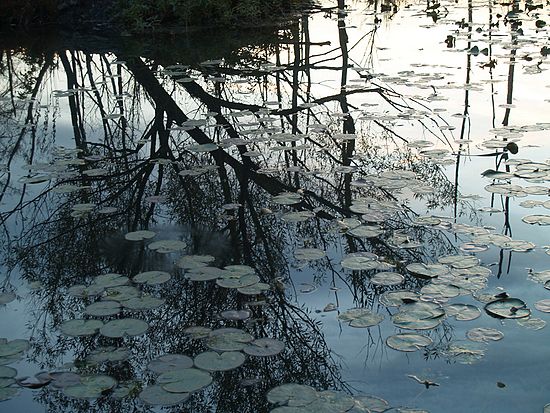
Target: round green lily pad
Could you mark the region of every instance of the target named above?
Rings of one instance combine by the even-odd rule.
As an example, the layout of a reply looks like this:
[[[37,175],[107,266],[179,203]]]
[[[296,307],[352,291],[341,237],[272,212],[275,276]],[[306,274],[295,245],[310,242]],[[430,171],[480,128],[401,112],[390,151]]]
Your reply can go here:
[[[317,399],[307,406],[307,410],[311,412],[325,413],[340,412],[347,412],[355,406],[355,400],[350,395],[340,392],[329,390],[317,392]]]
[[[15,293],[8,291],[9,292],[4,292],[0,293],[0,305],[4,305],[9,303],[13,301],[16,297]]]
[[[304,261],[309,261],[318,260],[325,257],[326,255],[325,251],[315,248],[299,248],[294,251],[294,256],[297,260]]]
[[[240,367],[245,361],[245,357],[242,353],[230,351],[219,354],[211,351],[198,354],[195,358],[194,361],[195,366],[201,369],[211,371],[228,371]]]
[[[535,303],[535,308],[540,311],[543,312],[549,313],[550,311],[550,299],[542,299],[544,300],[540,300]]]
[[[9,377],[0,377],[0,388],[4,388],[10,386],[16,382],[13,378]]]
[[[404,282],[404,278],[401,274],[393,272],[379,272],[374,275],[370,278],[370,282],[375,285],[386,286],[390,286],[402,284]]]
[[[413,352],[430,345],[434,342],[432,340],[430,337],[418,334],[412,333],[403,333],[399,334],[393,335],[386,339],[386,343],[389,347],[399,351],[408,352]]]
[[[183,241],[177,240],[159,240],[148,245],[148,248],[159,253],[166,254],[170,253],[184,250],[188,245]]]
[[[66,335],[75,337],[82,336],[86,336],[95,334],[103,325],[102,321],[93,319],[89,320],[81,319],[72,319],[74,320],[69,320],[63,323],[60,328],[61,332]]]
[[[384,412],[390,408],[389,403],[385,400],[381,398],[374,396],[355,396],[356,404],[356,408],[360,411],[376,413]]]
[[[130,232],[125,235],[125,239],[129,241],[142,241],[144,240],[153,238],[156,234],[155,232],[147,230],[140,230],[138,231]]]
[[[148,323],[142,320],[130,318],[125,318],[121,319],[111,320],[100,328],[100,334],[107,337],[117,338],[127,336],[135,336],[140,335],[146,332],[149,326]]]
[[[366,308],[355,308],[346,311],[338,316],[339,319],[345,321],[349,321],[349,325],[353,327],[360,328],[365,328],[374,326],[379,324],[385,317]]]
[[[121,302],[128,300],[139,297],[141,293],[136,287],[132,286],[128,286],[122,285],[124,286],[119,286],[111,288],[108,288],[105,292],[104,296],[109,300],[113,300]]]
[[[159,385],[153,385],[145,388],[140,392],[139,396],[141,400],[147,404],[151,405],[160,406],[170,406],[174,405],[179,404],[185,401],[189,398],[189,393],[172,393],[165,390]]]
[[[148,363],[147,368],[155,373],[159,374],[175,370],[188,369],[193,366],[193,360],[189,357],[185,355],[181,354],[166,354],[156,358],[152,360]]]
[[[504,334],[498,330],[492,328],[488,328],[476,327],[478,328],[473,328],[467,331],[466,335],[468,339],[473,341],[480,342],[496,341],[501,340],[504,336]]]
[[[17,370],[11,367],[5,366],[1,365],[3,366],[0,366],[0,378],[12,378],[16,376],[17,374]]]
[[[127,360],[130,354],[128,349],[121,347],[119,348],[111,346],[109,347],[100,347],[94,350],[87,356],[86,360],[95,363],[114,362],[122,361]]]
[[[145,272],[142,272],[134,276],[133,280],[135,283],[151,285],[156,285],[164,283],[171,279],[171,275],[167,272],[161,271],[149,271]]]
[[[243,351],[247,354],[252,356],[261,357],[268,357],[276,355],[280,353],[284,350],[285,346],[284,342],[276,339],[270,338],[258,338],[250,343],[250,344],[244,347]]]
[[[453,317],[457,320],[462,321],[468,321],[476,319],[481,316],[481,311],[476,306],[467,304],[452,304],[444,307],[446,313],[448,317]]]
[[[186,368],[188,369],[183,369],[166,372],[160,375],[157,380],[157,383],[161,384],[162,388],[166,391],[176,393],[193,392],[201,389],[211,384],[212,380],[212,376],[208,372],[193,368]]]
[[[284,405],[294,407],[306,406],[312,403],[318,398],[318,394],[316,390],[310,386],[292,383],[286,383],[288,384],[283,384],[272,389],[267,393],[267,399],[269,403],[277,405]]]
[[[115,315],[119,313],[121,309],[121,304],[116,301],[98,301],[89,305],[85,308],[84,313],[89,315],[96,316],[108,316]]]
[[[128,277],[119,274],[113,273],[109,273],[107,274],[103,274],[98,276],[94,278],[94,284],[101,287],[106,288],[116,287],[126,285],[129,281]]]
[[[19,389],[10,387],[4,387],[0,388],[0,402],[8,400],[18,395],[19,391]]]
[[[398,312],[392,316],[392,321],[394,325],[400,328],[408,329],[425,330],[434,328],[440,324],[445,317],[445,313],[444,309],[435,303],[427,302],[413,302],[415,303],[405,304],[400,307]]]
[[[151,310],[159,307],[165,304],[165,299],[143,294],[142,296],[138,297],[131,298],[120,303],[124,306],[123,307],[133,310],[140,311]]]
[[[490,315],[497,318],[506,318],[515,319],[527,317],[531,314],[530,310],[526,308],[526,304],[522,300],[515,298],[505,298],[493,301],[492,301],[485,305],[485,311]]]

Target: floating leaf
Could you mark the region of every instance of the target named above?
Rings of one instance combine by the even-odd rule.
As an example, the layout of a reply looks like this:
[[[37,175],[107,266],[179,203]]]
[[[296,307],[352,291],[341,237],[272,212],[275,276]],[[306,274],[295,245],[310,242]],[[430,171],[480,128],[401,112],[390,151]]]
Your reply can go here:
[[[109,288],[121,286],[128,284],[129,280],[128,278],[119,274],[111,273],[103,274],[98,276],[94,278],[94,284],[101,287],[105,288]],[[91,288],[91,286],[87,288]]]
[[[361,412],[367,412],[380,413],[385,412],[390,408],[389,403],[385,400],[381,398],[374,396],[356,396],[355,398],[356,404],[356,408]]]
[[[390,347],[396,350],[406,352],[413,352],[430,345],[434,342],[428,337],[423,335],[411,333],[402,333],[391,336],[386,339],[386,344]]]
[[[17,374],[17,370],[11,367],[5,366],[0,366],[0,378],[14,378]]]
[[[485,305],[485,311],[490,315],[497,318],[509,318],[514,319],[528,317],[530,314],[530,310],[526,308],[526,304],[522,300],[515,298],[505,298],[493,301],[492,301]]]
[[[550,225],[550,215],[529,215],[522,218],[522,221],[528,224],[535,225],[545,226]]]
[[[153,385],[145,388],[140,392],[139,396],[141,400],[150,405],[161,406],[170,406],[175,405],[181,403],[185,401],[189,398],[189,393],[175,393],[169,392],[165,390],[159,385]]]
[[[481,316],[481,311],[475,306],[467,304],[453,304],[444,307],[448,317],[453,317],[457,320],[462,321],[468,321],[476,319]]]
[[[268,338],[260,338],[256,339],[242,349],[247,354],[252,356],[263,357],[268,357],[276,355],[283,351],[286,345],[281,341],[276,339]]]
[[[86,336],[95,334],[103,326],[103,322],[99,320],[95,320],[73,319],[65,322],[61,325],[60,329],[65,335],[74,337],[81,336]]]
[[[100,328],[101,335],[108,337],[117,338],[127,336],[135,336],[140,335],[146,332],[149,326],[148,323],[142,320],[130,318],[123,318],[121,319],[111,320]]]
[[[315,248],[299,248],[294,251],[294,257],[298,260],[305,261],[309,261],[318,260],[325,257],[326,253],[323,251],[319,249]]]
[[[404,282],[404,278],[401,274],[393,272],[381,272],[377,273],[370,278],[370,281],[372,284],[384,286],[390,286],[402,284]]]
[[[272,389],[267,393],[267,399],[269,403],[277,405],[285,405],[291,407],[307,406],[313,402],[318,398],[318,394],[315,389],[309,386],[299,384],[290,383],[286,384],[283,384]]]
[[[13,292],[9,291],[10,292],[4,292],[0,293],[0,305],[4,305],[9,303],[15,300],[16,296]]]
[[[131,232],[125,234],[125,239],[129,241],[142,241],[144,240],[153,238],[156,234],[155,232],[147,230],[141,230],[137,231]]]
[[[193,368],[187,368],[185,369],[181,369],[164,372],[157,378],[157,383],[161,385],[164,390],[174,393],[190,393],[201,389],[211,384],[212,380],[212,376],[207,372]]]
[[[356,253],[352,253],[345,256],[341,263],[342,267],[347,269],[354,270],[370,270],[378,268],[378,263],[376,255],[368,252],[360,252]]]
[[[159,240],[148,245],[147,247],[152,250],[157,252],[165,254],[184,250],[187,246],[186,242],[178,240]]]
[[[121,304],[116,301],[99,301],[89,305],[85,308],[84,313],[89,315],[96,316],[108,316],[115,315],[119,313],[121,309]]]
[[[504,336],[504,334],[498,330],[491,328],[487,328],[479,327],[477,328],[473,328],[467,331],[466,335],[468,339],[478,342],[496,341],[501,340]]]
[[[445,274],[449,272],[449,268],[445,265],[441,264],[433,264],[415,263],[407,265],[406,269],[411,273],[416,276],[423,278],[434,278],[440,275]]]
[[[148,363],[147,368],[155,373],[159,374],[175,370],[187,369],[193,367],[193,360],[189,357],[185,355],[179,354],[166,354],[156,358]]]
[[[195,366],[201,369],[211,371],[228,371],[240,367],[245,361],[245,357],[242,353],[230,351],[219,354],[215,352],[204,352],[197,355],[194,360]]]
[[[161,271],[145,271],[147,272],[142,272],[138,274],[133,277],[133,281],[140,284],[154,285],[158,285],[166,282],[171,279],[171,275],[167,272]]]
[[[100,347],[94,350],[90,353],[86,359],[87,361],[95,363],[114,362],[124,361],[128,358],[130,354],[128,349],[123,347]]]
[[[535,308],[541,312],[550,313],[550,299],[542,299],[544,300],[540,300],[535,303]]]
[[[427,302],[414,302],[412,303],[404,304],[399,307],[399,312],[392,316],[392,321],[398,328],[424,330],[434,328],[440,324],[445,317],[445,313],[444,309],[435,303]]]
[[[19,393],[19,389],[10,387],[1,387],[0,390],[0,402],[3,401],[8,400],[18,395]]]
[[[346,311],[338,316],[338,318],[344,321],[349,321],[349,325],[353,327],[360,328],[364,328],[371,327],[377,325],[383,321],[384,316],[373,312],[366,308],[355,308]]]
[[[292,205],[300,203],[302,201],[302,197],[300,194],[296,193],[288,192],[283,192],[285,193],[281,193],[278,195],[273,197],[271,201],[274,203],[282,205]]]
[[[526,317],[526,318],[517,319],[517,321],[518,325],[531,330],[539,330],[545,327],[547,322],[539,318],[530,317]]]

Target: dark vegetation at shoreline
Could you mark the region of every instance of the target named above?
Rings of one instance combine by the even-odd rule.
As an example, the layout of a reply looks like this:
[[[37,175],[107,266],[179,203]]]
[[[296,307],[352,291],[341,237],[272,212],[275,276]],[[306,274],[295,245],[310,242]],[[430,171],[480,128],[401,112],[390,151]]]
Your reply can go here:
[[[297,8],[306,4],[305,0],[93,0],[2,0],[0,4],[0,29],[16,28],[33,29],[44,27],[59,27],[84,30],[138,33],[149,32],[183,32],[204,27],[243,27],[273,25]]]

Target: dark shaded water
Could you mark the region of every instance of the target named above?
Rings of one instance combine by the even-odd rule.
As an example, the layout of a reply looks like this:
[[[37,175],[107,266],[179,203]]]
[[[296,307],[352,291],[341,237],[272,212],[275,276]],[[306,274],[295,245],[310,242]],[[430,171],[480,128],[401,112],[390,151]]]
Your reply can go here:
[[[302,14],[275,33],[214,33],[146,39],[34,35],[4,38],[0,62],[2,277],[0,335],[11,341],[0,342],[1,411],[126,411],[166,410],[196,412],[541,412],[549,401],[548,347],[550,182],[548,47],[548,6],[542,3],[495,5],[485,2],[397,5],[398,10],[360,2],[327,4],[325,9]]]

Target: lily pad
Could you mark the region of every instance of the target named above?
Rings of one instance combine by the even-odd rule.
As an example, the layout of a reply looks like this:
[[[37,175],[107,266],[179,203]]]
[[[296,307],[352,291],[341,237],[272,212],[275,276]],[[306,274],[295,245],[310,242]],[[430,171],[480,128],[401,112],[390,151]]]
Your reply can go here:
[[[89,305],[85,308],[84,313],[89,315],[96,316],[108,316],[115,315],[119,313],[121,309],[121,304],[116,301],[98,301]]]
[[[473,328],[467,331],[466,335],[468,339],[473,341],[480,342],[496,341],[501,340],[504,336],[504,334],[498,330],[491,328],[476,327],[478,328]]]
[[[148,248],[159,253],[166,254],[184,250],[187,246],[186,242],[178,240],[160,240],[147,245]]]
[[[63,323],[60,328],[63,334],[74,337],[83,336],[93,335],[103,326],[103,322],[99,320],[95,320],[73,319],[74,320],[69,320]]]
[[[145,271],[147,272],[142,272],[134,276],[133,280],[135,283],[151,285],[158,285],[166,282],[171,279],[171,275],[167,272],[161,271]]]
[[[230,351],[219,354],[215,352],[204,352],[197,355],[194,360],[195,366],[201,369],[209,371],[225,371],[232,370],[241,366],[245,361],[245,357],[242,353]]]
[[[485,305],[485,311],[490,315],[497,318],[506,318],[515,319],[527,317],[531,314],[530,310],[526,308],[526,304],[522,300],[515,298],[505,298],[492,301]]]
[[[134,297],[127,300],[120,302],[124,307],[129,309],[138,311],[151,310],[157,308],[165,304],[165,299],[155,297],[148,295],[143,295],[139,297]]]
[[[389,347],[399,351],[408,352],[413,352],[430,345],[434,342],[432,340],[430,337],[418,334],[412,333],[402,333],[391,336],[386,339],[386,343]]]
[[[406,269],[411,273],[416,276],[423,278],[433,278],[445,274],[449,272],[449,268],[445,265],[441,264],[433,264],[415,263],[407,265]]]
[[[109,347],[100,347],[94,350],[90,353],[86,359],[87,361],[95,363],[113,362],[117,362],[126,360],[130,355],[129,349],[122,347],[115,347],[111,346]]]
[[[169,392],[165,390],[159,385],[153,385],[145,388],[140,392],[139,396],[141,400],[147,404],[151,405],[160,406],[172,406],[181,403],[185,401],[190,397],[189,393],[175,393]]]
[[[322,259],[326,256],[326,253],[322,250],[315,248],[299,248],[294,251],[294,256],[297,260],[306,261],[310,261]]]
[[[399,307],[399,312],[392,316],[392,321],[396,327],[407,329],[424,330],[435,328],[442,322],[445,317],[445,313],[444,309],[435,303],[427,302],[415,302],[413,303],[405,304]]]
[[[0,366],[0,378],[12,378],[16,376],[17,374],[17,370],[11,367],[5,366]]]
[[[272,198],[272,202],[281,205],[292,205],[300,203],[302,199],[301,195],[297,193],[288,192],[284,192]]]
[[[370,278],[370,281],[372,284],[384,286],[392,286],[401,284],[404,282],[404,278],[401,274],[393,272],[381,272],[377,273]]]
[[[127,336],[135,336],[140,335],[146,332],[149,326],[148,323],[142,320],[130,318],[123,318],[121,319],[111,320],[100,328],[101,335],[108,337],[117,338]]]
[[[212,380],[212,376],[208,372],[193,368],[187,368],[185,369],[173,370],[161,374],[157,379],[157,383],[161,385],[164,390],[174,393],[190,393],[201,389],[211,384]]]
[[[359,328],[364,328],[371,327],[377,325],[383,321],[384,318],[385,317],[366,308],[355,308],[346,311],[338,316],[338,318],[344,321],[349,321],[349,326]]]
[[[187,369],[193,367],[193,360],[189,357],[185,355],[179,354],[166,354],[156,358],[152,360],[148,363],[147,368],[155,373],[159,374],[175,370]]]
[[[129,280],[128,278],[119,274],[113,273],[109,273],[107,274],[103,274],[98,276],[94,278],[94,284],[101,287],[105,288],[109,288],[121,286],[128,284]],[[89,288],[92,286],[88,287]]]
[[[0,305],[4,305],[9,303],[13,301],[16,297],[15,293],[8,291],[9,292],[4,292],[0,293]]]
[[[283,384],[272,389],[267,393],[267,399],[269,403],[277,405],[285,405],[291,407],[307,406],[313,402],[318,398],[318,394],[316,390],[309,386],[299,384],[290,383],[286,384]]]
[[[0,388],[0,402],[8,400],[18,395],[19,393],[19,389],[10,387],[4,387]]]
[[[444,307],[448,317],[453,317],[457,320],[462,321],[468,321],[473,320],[481,316],[481,311],[475,306],[467,304],[453,304]]]
[[[261,357],[267,357],[274,356],[280,353],[284,350],[285,346],[284,342],[276,339],[270,338],[259,338],[244,347],[243,351],[247,354],[252,356]]]
[[[367,252],[360,252],[356,253],[352,253],[345,256],[341,263],[342,267],[347,269],[354,270],[370,270],[378,268],[378,258],[375,254]]]
[[[544,300],[540,300],[535,303],[535,308],[541,312],[550,313],[550,299],[542,299]]]
[[[374,396],[356,396],[355,399],[356,403],[356,407],[359,411],[368,412],[379,413],[384,412],[390,408],[389,403],[385,400],[381,398]]]
[[[129,241],[142,241],[144,240],[153,238],[156,234],[155,232],[147,230],[141,230],[137,231],[131,232],[125,234],[125,239]]]

